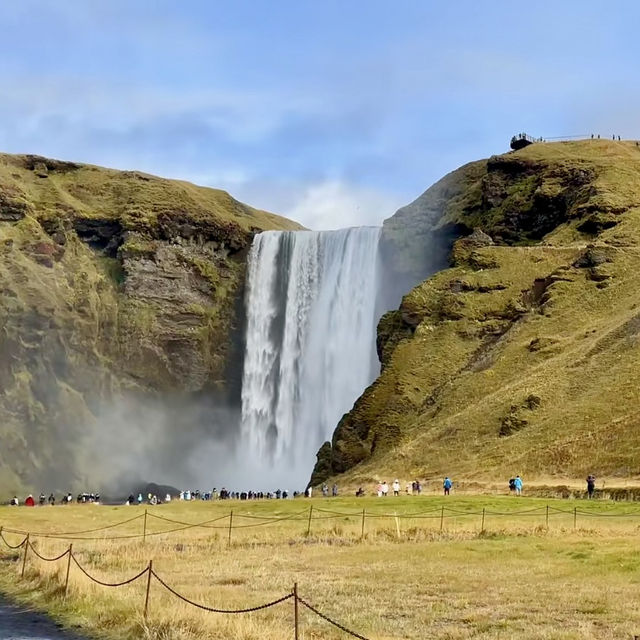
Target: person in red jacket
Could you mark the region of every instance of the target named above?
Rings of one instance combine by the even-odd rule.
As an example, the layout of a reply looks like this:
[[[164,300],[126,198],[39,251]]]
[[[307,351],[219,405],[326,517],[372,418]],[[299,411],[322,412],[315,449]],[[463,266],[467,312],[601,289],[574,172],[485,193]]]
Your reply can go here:
[[[31,507],[35,506],[35,502],[33,496],[30,494],[25,501],[25,506],[29,506]]]

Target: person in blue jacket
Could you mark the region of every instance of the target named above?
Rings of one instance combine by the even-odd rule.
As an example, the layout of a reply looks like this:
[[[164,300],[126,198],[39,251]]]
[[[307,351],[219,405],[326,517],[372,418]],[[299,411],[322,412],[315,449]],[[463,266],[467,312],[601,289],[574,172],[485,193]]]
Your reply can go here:
[[[444,495],[448,495],[450,494],[450,490],[452,486],[452,482],[450,478],[446,476],[443,483]]]
[[[516,495],[521,495],[522,487],[523,485],[522,480],[518,474],[515,479],[514,486]]]

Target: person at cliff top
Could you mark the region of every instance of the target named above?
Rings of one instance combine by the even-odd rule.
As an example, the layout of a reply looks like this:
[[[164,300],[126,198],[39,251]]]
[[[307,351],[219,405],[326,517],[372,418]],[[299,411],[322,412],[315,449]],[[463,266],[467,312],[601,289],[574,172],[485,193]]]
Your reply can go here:
[[[592,499],[594,494],[595,488],[595,484],[596,480],[594,475],[590,474],[589,475],[586,480],[587,484],[587,488],[588,496],[589,499]]]
[[[52,506],[56,505],[55,504],[55,497],[53,493],[51,493],[48,499],[49,504]]]
[[[25,501],[25,506],[27,506],[31,507],[35,506],[35,502],[33,496],[30,494]]]
[[[444,480],[443,483],[444,495],[450,495],[450,491],[452,487],[452,483],[451,479],[447,476]]]
[[[137,499],[138,504],[141,504],[143,500],[142,495],[143,494],[139,493]]]
[[[396,478],[393,483],[392,485],[394,496],[399,496],[400,490],[400,484],[398,479]]]
[[[518,474],[515,479],[514,486],[516,495],[521,495],[523,484],[522,480]]]

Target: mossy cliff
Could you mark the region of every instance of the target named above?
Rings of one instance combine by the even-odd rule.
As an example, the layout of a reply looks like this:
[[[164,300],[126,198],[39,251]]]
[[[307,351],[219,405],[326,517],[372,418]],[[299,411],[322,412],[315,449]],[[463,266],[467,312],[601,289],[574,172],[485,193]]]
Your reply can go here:
[[[64,489],[81,480],[82,441],[102,407],[122,394],[193,394],[205,390],[227,396],[239,371],[234,349],[247,251],[255,231],[298,228],[293,222],[235,201],[228,193],[132,171],[119,171],[32,156],[0,155],[0,486],[8,488],[26,485]]]
[[[347,471],[343,482],[361,483],[398,476],[423,478],[455,473],[456,477],[496,479],[519,473],[532,477],[559,476],[584,477],[589,472],[618,476],[640,475],[640,149],[634,142],[588,141],[537,145],[467,165],[449,175],[385,223],[383,241],[385,260],[395,277],[416,280],[446,254],[451,264],[415,286],[403,299],[399,308],[380,319],[377,344],[383,372],[339,423],[330,446],[321,449],[313,481]],[[435,237],[441,257],[433,259]]]

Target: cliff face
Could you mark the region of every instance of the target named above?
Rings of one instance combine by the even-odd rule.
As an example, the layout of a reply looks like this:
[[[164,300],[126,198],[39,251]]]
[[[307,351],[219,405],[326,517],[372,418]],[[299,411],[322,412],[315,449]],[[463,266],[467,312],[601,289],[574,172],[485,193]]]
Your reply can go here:
[[[241,353],[237,348],[245,259],[253,234],[258,230],[299,228],[295,223],[240,203],[224,192],[134,172],[123,172],[30,156],[0,155],[0,454],[0,485],[7,489],[27,485],[62,489],[83,482],[88,472],[82,447],[104,408],[126,396],[186,396],[204,391],[227,401],[240,373]]]
[[[429,267],[434,236],[449,255],[450,265],[416,286],[403,299],[399,309],[385,314],[378,327],[378,349],[383,372],[336,427],[332,443],[321,450],[313,481],[345,471],[350,482],[365,482],[388,476],[425,477],[454,474],[458,477],[502,479],[510,474],[583,476],[587,473],[621,475],[640,474],[638,423],[640,336],[640,149],[632,142],[587,141],[572,143],[541,144],[465,166],[449,175],[384,224],[386,260],[393,273],[418,278]]]

